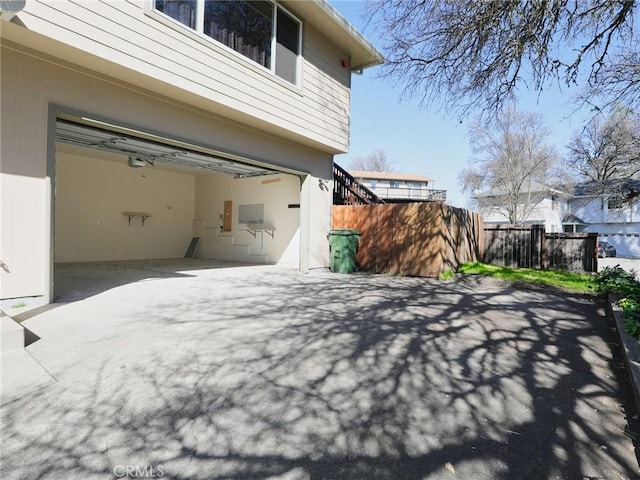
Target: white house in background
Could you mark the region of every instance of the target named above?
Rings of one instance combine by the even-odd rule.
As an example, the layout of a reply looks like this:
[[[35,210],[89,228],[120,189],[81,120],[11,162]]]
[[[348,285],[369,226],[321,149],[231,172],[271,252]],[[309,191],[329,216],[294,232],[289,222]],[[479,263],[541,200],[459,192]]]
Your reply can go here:
[[[624,201],[622,196],[612,193],[599,193],[589,184],[577,186],[571,201],[571,212],[581,224],[576,224],[575,232],[598,232],[600,240],[606,241],[615,247],[619,256],[627,256],[640,257],[640,196],[636,196],[633,201]],[[631,189],[640,194],[640,181],[628,179],[616,182],[612,189],[617,192]]]
[[[571,195],[550,187],[538,184],[534,192],[538,203],[526,219],[525,224],[544,224],[547,232],[589,233],[598,233],[601,240],[606,241],[615,246],[619,256],[640,257],[640,196],[631,201],[623,201],[621,196],[614,193],[601,193],[601,188],[597,189],[591,184],[578,185]],[[484,217],[485,225],[508,224],[505,212],[499,205],[500,199],[495,193],[485,192],[476,196],[479,205],[478,210]],[[619,192],[621,188],[640,193],[640,182],[631,179],[619,181],[624,185],[612,185],[611,191]]]
[[[329,266],[327,232],[331,226],[333,156],[348,151],[351,74],[382,62],[382,55],[325,0],[191,1],[138,0],[134,1],[68,1],[30,0],[23,2],[2,2],[0,17],[1,104],[0,303],[50,303],[54,294],[54,274],[56,262],[123,260],[183,257],[192,237],[201,237],[196,257],[286,264],[305,270]]]
[[[353,170],[349,170],[349,174],[353,176],[355,180],[367,187],[380,198],[386,200],[403,202],[424,201],[431,201],[433,200],[446,201],[446,190],[436,190],[429,188],[430,184],[434,181],[424,175],[389,172],[384,172]]]
[[[526,208],[530,210],[524,222],[526,224],[543,224],[547,232],[563,232],[562,220],[570,211],[569,202],[571,195],[543,184],[534,182],[528,194],[522,194],[521,208]],[[484,216],[484,223],[490,225],[504,225],[509,224],[509,214],[504,207],[503,194],[498,188],[477,193],[474,197],[478,205],[478,212]]]

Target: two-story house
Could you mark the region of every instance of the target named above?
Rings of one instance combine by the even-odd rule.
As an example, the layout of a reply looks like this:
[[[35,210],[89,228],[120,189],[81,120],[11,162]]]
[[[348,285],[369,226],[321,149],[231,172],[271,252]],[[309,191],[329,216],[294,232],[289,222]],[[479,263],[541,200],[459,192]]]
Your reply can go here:
[[[582,223],[576,226],[576,232],[598,232],[600,240],[605,241],[615,246],[619,256],[627,256],[640,257],[640,181],[630,179],[609,181],[603,190],[602,185],[595,185],[591,183],[578,185],[575,189],[570,205],[572,214]]]
[[[518,210],[517,215],[526,219],[521,223],[530,224],[540,224],[545,226],[545,230],[549,232],[563,232],[562,219],[570,212],[569,201],[570,195],[555,188],[533,181],[530,189],[526,192],[521,193],[517,202],[512,202]],[[506,201],[504,192],[499,189],[494,189],[476,193],[474,197],[478,210],[484,217],[485,224],[492,225],[509,224],[509,211],[505,206]]]
[[[520,207],[527,210],[524,224],[544,224],[546,232],[587,233],[598,233],[600,239],[608,242],[615,246],[619,256],[640,257],[640,196],[628,195],[634,192],[640,193],[640,181],[628,179],[614,181],[608,188],[590,183],[578,185],[569,193],[541,184],[535,184],[533,189],[526,194],[528,202],[522,201]],[[504,199],[496,191],[485,191],[475,195],[479,213],[483,214],[485,225],[509,224],[508,215],[504,207]],[[626,190],[627,194],[619,195]]]
[[[198,257],[294,265],[304,270],[329,266],[327,233],[331,225],[331,191],[333,156],[348,150],[351,74],[382,62],[382,55],[326,1],[288,1],[122,0],[66,1],[28,0],[20,2],[2,2],[0,17],[1,99],[1,173],[0,302],[46,303],[53,299],[55,263],[183,257],[193,237],[199,237]]]
[[[413,202],[437,200],[442,201],[446,201],[446,190],[437,190],[430,188],[431,179],[423,175],[392,172],[364,171],[360,170],[349,170],[349,173],[360,183],[376,194],[379,198],[392,202]]]

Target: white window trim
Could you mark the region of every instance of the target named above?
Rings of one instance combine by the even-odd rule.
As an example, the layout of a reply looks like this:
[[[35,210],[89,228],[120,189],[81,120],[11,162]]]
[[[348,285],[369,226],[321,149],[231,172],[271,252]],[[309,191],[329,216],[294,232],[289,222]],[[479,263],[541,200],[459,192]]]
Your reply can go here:
[[[292,83],[275,74],[275,49],[276,35],[272,35],[272,55],[274,59],[271,68],[267,68],[257,63],[231,48],[201,32],[203,23],[198,21],[194,29],[159,11],[155,7],[155,0],[145,0],[144,9],[145,14],[184,35],[239,63],[264,77],[273,81],[301,96],[303,95],[302,87],[303,81],[303,30],[304,24],[298,17],[279,4],[270,0],[266,0],[274,5],[274,32],[277,27],[277,8],[280,8],[298,22],[300,27],[298,32],[300,52],[297,56],[296,84]],[[200,19],[204,11],[204,1],[197,1],[197,15]]]

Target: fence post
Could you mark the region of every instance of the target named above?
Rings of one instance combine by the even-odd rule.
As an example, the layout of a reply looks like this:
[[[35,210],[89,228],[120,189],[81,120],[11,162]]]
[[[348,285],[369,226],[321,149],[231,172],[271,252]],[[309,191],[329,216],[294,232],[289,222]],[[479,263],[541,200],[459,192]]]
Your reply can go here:
[[[543,231],[541,232],[540,239],[541,262],[540,268],[543,270],[547,270],[547,263],[548,259],[547,256],[546,233],[546,232],[543,226]]]

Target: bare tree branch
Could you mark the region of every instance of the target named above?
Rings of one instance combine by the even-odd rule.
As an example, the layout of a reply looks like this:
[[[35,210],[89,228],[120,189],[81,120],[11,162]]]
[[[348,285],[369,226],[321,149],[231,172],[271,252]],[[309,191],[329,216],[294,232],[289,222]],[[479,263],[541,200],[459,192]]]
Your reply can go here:
[[[498,211],[513,224],[523,223],[545,195],[540,188],[549,178],[549,173],[558,160],[557,152],[546,142],[548,133],[541,116],[537,114],[518,112],[511,108],[498,113],[488,125],[479,118],[475,120],[470,129],[472,150],[477,156],[472,166],[464,170],[458,177],[464,191],[472,193],[480,209]]]
[[[354,159],[350,164],[350,168],[356,170],[386,172],[394,172],[393,163],[388,153],[384,149],[379,149],[372,152],[365,157],[359,157]]]
[[[590,194],[600,194],[607,193],[621,196],[625,200],[638,196],[640,192],[630,189],[628,180],[640,180],[640,118],[627,108],[617,107],[605,121],[599,116],[594,117],[583,130],[576,134],[568,146],[569,154],[564,163],[568,172],[572,174],[578,183],[587,183]]]
[[[513,99],[519,86],[531,87],[541,93],[552,81],[560,81],[570,85],[578,83],[585,68],[586,86],[597,87],[604,98],[615,93],[629,105],[637,105],[640,82],[632,83],[612,72],[620,61],[624,71],[638,62],[624,62],[637,53],[633,33],[633,16],[637,2],[632,0],[372,0],[369,6],[370,23],[386,41],[382,47],[387,60],[382,75],[403,86],[404,97],[417,98],[424,107],[438,101],[452,110],[465,114],[473,108],[492,114],[497,113]],[[626,56],[616,56],[612,49],[627,45],[629,51]]]

